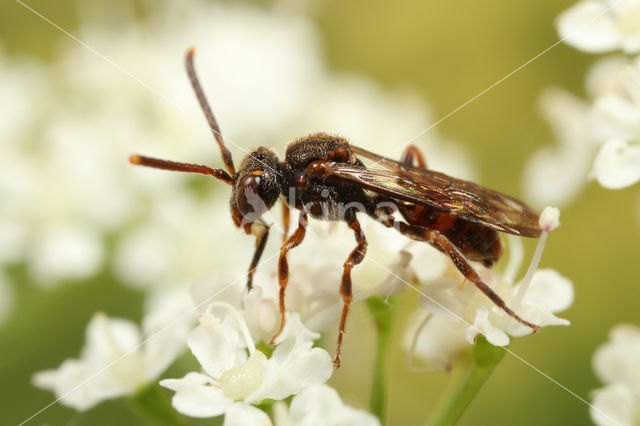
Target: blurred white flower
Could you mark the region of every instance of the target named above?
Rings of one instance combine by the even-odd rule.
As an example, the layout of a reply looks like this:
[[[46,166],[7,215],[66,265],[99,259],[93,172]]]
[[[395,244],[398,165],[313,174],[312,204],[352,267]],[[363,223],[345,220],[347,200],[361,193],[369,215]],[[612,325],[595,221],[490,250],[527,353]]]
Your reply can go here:
[[[287,143],[300,136],[320,130],[338,133],[359,144],[386,154],[429,125],[431,119],[423,100],[409,93],[388,91],[366,77],[333,73],[324,66],[318,34],[311,20],[297,8],[282,7],[271,10],[245,5],[199,1],[155,5],[145,18],[138,17],[126,1],[109,2],[90,1],[80,2],[78,37],[122,68],[118,69],[69,39],[53,66],[9,59],[0,52],[0,84],[7,109],[0,119],[0,192],[0,260],[26,262],[36,284],[53,285],[64,280],[81,280],[97,273],[111,257],[105,250],[105,238],[114,236],[113,268],[120,281],[138,287],[189,282],[206,271],[241,262],[238,248],[250,246],[242,232],[233,233],[228,211],[228,188],[212,180],[207,190],[213,194],[204,200],[189,183],[207,179],[133,168],[125,161],[129,153],[138,152],[185,161],[220,164],[219,155],[183,70],[183,56],[189,45],[198,44],[197,69],[236,162],[258,144],[272,145],[282,154]],[[432,167],[465,178],[474,177],[466,157],[450,143],[442,143],[432,133],[419,140]],[[224,234],[227,251],[219,250],[219,242]]]
[[[422,307],[433,314],[449,316],[451,321],[459,323],[469,343],[473,343],[477,334],[483,334],[491,344],[502,346],[509,344],[509,336],[518,337],[532,333],[530,328],[518,323],[491,302],[488,298],[469,283],[460,286],[459,281],[453,278],[444,277],[428,284],[423,290],[425,295],[420,300]],[[552,269],[540,269],[533,275],[531,285],[517,310],[518,314],[523,318],[542,327],[550,325],[568,325],[569,321],[556,317],[553,313],[567,309],[573,301],[573,288],[570,282]],[[503,297],[508,306],[512,306],[517,294],[519,286],[504,280],[498,273],[485,275],[485,282]]]
[[[599,379],[606,385],[592,393],[591,419],[598,425],[609,425],[632,426],[637,425],[640,420],[640,367],[637,362],[640,357],[640,328],[633,325],[623,324],[615,327],[611,330],[608,342],[597,349],[593,359],[593,367]]]
[[[524,174],[525,191],[527,198],[537,205],[566,205],[574,199],[586,183],[586,180],[597,146],[590,133],[588,122],[588,104],[569,92],[559,88],[545,90],[540,99],[540,110],[549,123],[557,142],[555,146],[544,147],[533,154],[526,166]]]
[[[603,187],[611,189],[623,188],[631,185],[640,180],[640,142],[636,141],[632,142],[614,139],[608,141],[603,145],[595,159],[593,167],[592,174]]]
[[[94,228],[80,225],[65,224],[40,232],[34,242],[29,257],[29,268],[32,275],[41,285],[52,285],[65,279],[80,280],[91,276],[99,270],[104,258],[104,248],[100,236]]]
[[[551,126],[560,145],[541,149],[530,159],[525,176],[526,191],[536,204],[568,204],[586,184],[586,177],[596,179],[604,188],[617,189],[635,184],[640,178],[640,149],[638,145],[640,138],[640,58],[632,59],[619,55],[602,58],[593,64],[586,78],[585,84],[588,100],[583,101],[574,96],[557,89],[545,93],[542,98],[542,109]],[[597,53],[620,49],[629,56],[640,52],[640,0],[613,1],[584,0],[577,3],[558,17],[557,26],[559,33],[567,43],[586,52]]]
[[[621,0],[617,1],[599,0],[583,0],[574,5],[559,16],[557,22],[558,32],[567,44],[586,52],[599,53],[620,49],[626,53],[633,54],[640,51],[640,0]]]
[[[591,174],[605,188],[614,189],[626,187],[636,183],[640,178],[640,150],[638,146],[640,135],[640,58],[636,58],[631,64],[626,64],[623,68],[619,69],[617,75],[620,82],[617,90],[603,93],[595,101],[591,112],[592,127],[595,137],[604,142],[595,160]]]
[[[225,414],[225,425],[244,424],[248,420],[262,424],[271,424],[265,414],[252,405],[267,399],[280,400],[298,393],[312,385],[324,383],[331,375],[333,368],[329,354],[321,348],[312,348],[313,340],[320,337],[303,326],[297,314],[288,315],[286,326],[276,343],[277,345],[270,358],[256,348],[242,313],[228,303],[214,302],[200,317],[200,325],[189,334],[188,346],[200,363],[206,374],[192,372],[180,379],[164,379],[160,384],[176,392],[171,403],[179,412],[194,417],[212,417]]]
[[[425,361],[428,367],[434,369],[449,369],[458,356],[468,350],[468,343],[473,344],[478,334],[483,334],[492,345],[505,346],[510,342],[509,336],[520,337],[532,333],[531,329],[517,322],[494,304],[471,283],[463,283],[456,269],[455,276],[443,276],[423,285],[419,302],[428,314],[422,321],[416,317],[412,320],[404,342],[410,353]],[[513,276],[520,267],[519,240],[512,238],[510,246],[512,254],[502,275],[484,268],[480,272],[484,280],[520,317],[541,327],[552,325],[568,325],[569,321],[557,317],[553,314],[567,309],[573,301],[574,293],[572,283],[553,269],[536,270],[541,256],[547,232],[558,226],[558,209],[547,208],[541,215],[540,226],[544,231],[527,272],[521,282],[514,285]]]
[[[183,351],[191,320],[187,313],[190,305],[188,298],[171,295],[171,297],[156,298],[153,304],[158,309],[147,314],[143,320],[142,333],[136,324],[128,320],[111,318],[100,312],[96,313],[88,324],[86,331],[86,341],[79,359],[66,359],[58,369],[38,372],[32,377],[35,386],[53,391],[63,404],[80,411],[88,410],[104,400],[132,394],[145,385],[155,380],[174,360]]]
[[[274,416],[274,423],[278,426],[312,426],[316,425],[333,426],[354,425],[373,426],[382,424],[375,416],[363,410],[357,409],[343,403],[338,394],[334,389],[326,385],[313,385],[296,395],[293,399],[288,409],[282,402],[278,402],[273,406]]]
[[[618,57],[610,57],[595,63],[586,80],[587,91],[593,98],[587,102],[558,89],[546,92],[542,98],[542,109],[551,125],[559,145],[553,148],[543,148],[530,159],[525,174],[525,184],[528,195],[538,204],[551,203],[563,205],[571,201],[587,183],[587,177],[595,179],[605,188],[616,189],[635,184],[640,178],[640,149],[638,145],[640,138],[640,57],[632,61]]]
[[[335,325],[343,308],[343,301],[339,291],[344,260],[355,245],[353,234],[341,224],[331,224],[324,222],[312,222],[308,228],[304,243],[289,253],[289,282],[286,292],[286,311],[297,313],[306,327],[316,332],[322,332]],[[369,251],[363,264],[354,269],[352,275],[354,291],[352,305],[374,295],[388,297],[404,289],[407,282],[414,284],[422,280],[431,280],[441,275],[446,269],[447,261],[445,256],[427,244],[410,242],[396,231],[368,221],[362,227],[368,231]],[[255,272],[252,291],[246,292],[246,278],[243,272],[246,265],[234,270],[235,278],[228,268],[197,280],[191,289],[196,305],[205,307],[212,301],[224,301],[241,310],[253,339],[257,342],[268,342],[278,328],[280,320],[279,305],[279,286],[276,273],[277,262],[273,259]],[[249,262],[249,254],[244,261]]]
[[[602,58],[593,63],[587,72],[585,79],[585,90],[587,95],[590,99],[594,99],[603,94],[610,93],[624,94],[625,90],[621,73],[629,64],[629,58],[623,55],[610,55]]]

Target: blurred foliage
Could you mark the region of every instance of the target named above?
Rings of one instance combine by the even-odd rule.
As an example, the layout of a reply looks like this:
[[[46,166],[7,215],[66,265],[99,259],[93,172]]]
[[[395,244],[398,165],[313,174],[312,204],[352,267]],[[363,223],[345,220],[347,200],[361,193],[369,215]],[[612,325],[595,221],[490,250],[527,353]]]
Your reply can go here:
[[[591,369],[591,357],[596,346],[605,341],[608,330],[619,322],[638,322],[638,291],[640,228],[638,221],[638,188],[609,192],[592,183],[576,202],[562,212],[562,225],[551,237],[541,265],[555,268],[574,282],[577,296],[572,308],[562,316],[572,320],[570,328],[550,328],[533,337],[517,340],[510,347],[523,361],[507,355],[459,423],[463,425],[494,424],[587,424],[589,407],[542,375],[537,369],[586,399],[598,384]],[[424,96],[432,106],[434,118],[443,117],[558,41],[553,19],[573,2],[569,0],[454,2],[407,0],[392,2],[365,0],[348,1],[327,0],[312,9],[323,38],[325,56],[332,69],[366,74],[390,88],[407,88]],[[30,378],[35,371],[59,365],[65,358],[77,355],[84,339],[84,329],[92,313],[100,309],[111,315],[140,320],[142,294],[126,289],[105,273],[86,283],[70,283],[49,291],[32,287],[20,269],[10,271],[17,285],[18,300],[13,316],[0,330],[0,376],[2,380],[3,424],[17,424],[54,400],[51,393],[32,388]],[[534,149],[553,140],[537,111],[538,96],[546,86],[563,86],[581,95],[585,68],[595,58],[560,44],[438,125],[440,133],[461,143],[471,154],[484,184],[515,195],[521,194],[521,167]],[[419,424],[423,422],[447,381],[447,373],[412,373],[405,369],[405,355],[399,347],[392,355],[389,424]],[[0,3],[0,32],[4,48],[12,55],[55,60],[57,46],[66,36],[17,2]],[[373,342],[372,324],[363,306],[356,306],[352,313],[341,370],[331,380],[346,401],[366,408],[370,383],[360,377],[371,377]],[[110,401],[83,415],[55,404],[34,419],[33,424],[140,424],[124,401]],[[27,4],[71,33],[76,25],[75,1],[30,0]],[[415,294],[407,290],[399,301],[406,313],[415,305]],[[187,355],[173,369],[192,362]],[[400,318],[397,338],[405,320]]]

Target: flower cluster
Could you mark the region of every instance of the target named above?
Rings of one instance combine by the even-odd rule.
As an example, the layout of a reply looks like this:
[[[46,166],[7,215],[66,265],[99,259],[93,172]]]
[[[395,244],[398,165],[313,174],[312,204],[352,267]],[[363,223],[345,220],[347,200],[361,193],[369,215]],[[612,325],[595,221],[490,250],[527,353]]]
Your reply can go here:
[[[555,88],[544,94],[541,100],[542,112],[548,119],[559,143],[554,147],[547,147],[536,153],[529,163],[525,181],[529,196],[538,203],[566,204],[576,196],[585,183],[585,175],[595,179],[605,188],[614,189],[630,186],[640,180],[640,139],[640,59],[634,56],[640,52],[640,1],[634,0],[613,2],[590,0],[585,0],[578,3],[558,17],[557,25],[558,31],[565,42],[585,52],[600,53],[621,50],[625,55],[616,54],[599,59],[590,70],[585,83],[588,100],[582,100],[562,89]]]
[[[316,29],[304,14],[284,8],[268,11],[255,7],[195,1],[187,5],[163,4],[140,21],[125,4],[112,4],[106,12],[98,1],[79,11],[81,25],[75,35],[126,71],[110,66],[83,47],[66,38],[54,66],[11,58],[0,51],[0,85],[3,95],[0,134],[2,148],[0,184],[0,263],[25,263],[33,283],[44,286],[91,277],[103,268],[111,268],[123,283],[141,288],[189,282],[204,271],[230,266],[239,256],[213,256],[222,231],[234,228],[228,214],[228,188],[213,182],[205,191],[194,191],[194,183],[204,179],[136,169],[127,164],[128,155],[137,151],[180,160],[216,164],[220,163],[182,65],[185,49],[201,40],[196,64],[228,144],[237,159],[257,144],[271,145],[281,152],[289,141],[312,131],[338,131],[352,141],[386,152],[391,141],[403,142],[431,121],[424,101],[409,93],[388,91],[363,76],[330,73],[323,63]],[[429,146],[429,155],[441,168],[462,177],[471,177],[462,153],[451,144],[440,144],[431,131],[422,146]],[[228,239],[229,252],[237,253],[246,243],[245,239]],[[105,26],[103,16],[111,16],[118,9],[118,26]],[[104,241],[111,240],[115,251],[111,256]]]
[[[189,372],[182,379],[162,379],[159,384],[174,391],[172,403],[176,410],[191,417],[212,417],[224,415],[224,425],[272,424],[266,412],[256,407],[265,401],[280,401],[294,394],[289,408],[282,402],[273,408],[276,424],[311,425],[323,417],[323,425],[343,424],[344,418],[359,424],[378,425],[378,420],[370,414],[343,404],[336,391],[323,384],[332,374],[333,366],[328,352],[312,345],[321,336],[309,330],[303,325],[297,313],[287,314],[287,324],[276,342],[277,346],[268,356],[255,345],[264,343],[263,339],[253,339],[247,319],[257,306],[241,311],[228,302],[214,301],[199,316],[199,325],[189,332],[192,308],[188,309],[180,298],[168,294],[144,320],[144,341],[136,325],[126,320],[109,318],[100,312],[94,315],[87,328],[87,340],[80,359],[68,359],[58,369],[38,372],[33,379],[35,385],[55,392],[61,403],[80,411],[88,410],[103,400],[133,395],[145,385],[153,382],[175,359],[187,344],[205,372]],[[326,413],[318,407],[331,408],[330,416],[325,420]]]
[[[640,328],[632,325],[622,324],[613,328],[610,334],[608,342],[597,349],[593,358],[593,366],[596,373],[605,386],[593,392],[592,397],[591,418],[598,425],[615,425],[630,426],[637,425],[640,418],[640,367],[637,362],[640,357]]]
[[[205,308],[190,332],[192,304],[170,295],[177,306],[160,301],[143,320],[142,333],[134,323],[97,313],[87,326],[87,341],[79,358],[66,360],[58,369],[39,372],[32,379],[37,386],[54,391],[63,404],[84,411],[107,399],[130,395],[157,379],[187,346],[202,367],[179,378],[162,379],[159,384],[171,390],[174,409],[190,417],[224,417],[224,425],[257,424],[379,424],[377,417],[343,403],[335,390],[325,384],[333,372],[329,353],[313,344],[338,317],[343,304],[338,289],[343,261],[356,244],[352,231],[334,224],[311,224],[304,244],[289,253],[291,278],[287,291],[286,325],[273,348],[266,347],[280,320],[275,262],[278,233],[274,231],[250,293],[244,290],[250,252],[247,239],[227,237],[232,226],[227,207],[227,187],[203,193],[192,178],[129,168],[125,158],[134,149],[194,161],[211,156],[209,134],[181,68],[183,51],[196,40],[208,40],[206,48],[199,51],[198,68],[230,148],[241,156],[250,147],[233,141],[270,144],[282,151],[287,141],[310,131],[339,129],[353,141],[386,154],[390,140],[405,141],[430,122],[424,104],[406,93],[389,93],[363,77],[338,75],[324,68],[314,28],[305,16],[293,13],[268,13],[252,7],[196,2],[194,7],[169,3],[145,19],[152,33],[148,40],[135,35],[139,25],[131,15],[116,31],[87,24],[79,37],[153,87],[162,97],[151,97],[136,81],[109,69],[76,46],[67,46],[55,68],[34,64],[31,79],[21,79],[26,66],[10,63],[0,71],[18,82],[7,93],[18,107],[11,110],[15,116],[0,129],[1,140],[17,140],[0,160],[5,171],[0,186],[9,190],[0,202],[0,260],[26,264],[33,281],[45,285],[87,278],[106,266],[112,269],[122,282],[142,289],[176,287],[209,270],[217,271],[191,287],[196,306]],[[411,335],[412,352],[434,368],[450,368],[456,356],[482,333],[493,345],[508,345],[509,339],[532,332],[491,304],[474,286],[459,286],[460,276],[446,257],[427,244],[410,243],[396,231],[371,222],[364,227],[370,244],[367,261],[353,271],[354,303],[372,295],[392,295],[407,284],[426,283],[421,303],[430,320]],[[482,270],[483,278],[523,317],[542,326],[569,324],[552,313],[568,308],[573,298],[572,283],[553,270],[536,270],[546,233],[557,225],[557,215],[543,214],[541,245],[524,280],[513,285],[521,260],[515,255],[503,274]],[[472,174],[459,151],[431,139],[420,143],[429,149],[429,161],[455,176],[470,178]],[[566,108],[574,108],[576,123],[589,115],[579,101],[565,96]],[[70,103],[54,107],[44,101],[63,92]],[[114,253],[108,256],[104,237],[112,237]],[[196,124],[186,122],[176,110],[196,117]],[[577,144],[573,129],[559,129]],[[276,214],[264,217],[277,230]],[[95,8],[82,15],[89,23]],[[124,96],[101,96],[116,91]],[[606,86],[604,73],[597,84]]]
[[[457,358],[467,353],[479,334],[484,335],[488,342],[497,346],[507,346],[510,341],[509,336],[518,337],[533,333],[531,329],[517,322],[498,307],[470,283],[460,284],[459,272],[455,270],[452,275],[445,275],[430,282],[422,288],[419,300],[425,313],[415,314],[405,336],[404,346],[409,349],[409,355],[421,359],[429,369],[451,369]],[[483,280],[504,299],[507,305],[525,319],[542,327],[552,325],[568,325],[569,321],[557,317],[553,314],[567,309],[573,301],[574,291],[570,281],[552,269],[537,269],[548,232],[559,226],[557,209],[547,208],[542,213],[540,223],[543,233],[527,272],[518,284],[513,281],[522,261],[522,248],[518,239],[511,239],[509,263],[502,273],[482,269]]]
[[[94,314],[86,329],[86,341],[79,359],[66,359],[58,369],[38,372],[33,376],[33,382],[37,387],[52,390],[61,403],[80,411],[87,410],[104,400],[133,394],[147,384],[152,383],[184,351],[187,334],[191,326],[192,316],[188,316],[190,303],[188,297],[172,294],[168,294],[156,297],[149,313],[145,316],[142,327],[142,333],[136,324],[127,320],[109,317],[101,312]]]
[[[286,326],[279,338],[278,345],[269,358],[258,349],[241,314],[231,305],[221,302],[214,302],[200,317],[200,325],[189,334],[188,345],[206,373],[191,372],[181,379],[164,379],[160,384],[176,392],[172,402],[178,411],[193,417],[212,417],[224,414],[227,424],[242,424],[238,419],[252,419],[256,423],[262,423],[266,417],[265,413],[253,406],[267,399],[280,400],[298,393],[312,385],[324,383],[332,374],[331,357],[325,350],[312,347],[313,340],[321,337],[304,328],[297,314],[289,315]],[[215,310],[221,310],[220,316],[214,315]]]

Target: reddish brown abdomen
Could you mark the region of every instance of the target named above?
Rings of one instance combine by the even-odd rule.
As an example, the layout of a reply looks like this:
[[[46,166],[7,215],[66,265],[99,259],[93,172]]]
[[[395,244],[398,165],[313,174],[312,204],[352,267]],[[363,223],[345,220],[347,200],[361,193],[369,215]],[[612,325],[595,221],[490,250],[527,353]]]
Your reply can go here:
[[[433,208],[414,204],[399,205],[400,212],[411,225],[437,230],[446,237],[471,261],[482,261],[486,266],[490,266],[498,260],[502,253],[502,246],[497,232],[485,226],[465,220],[456,215]]]

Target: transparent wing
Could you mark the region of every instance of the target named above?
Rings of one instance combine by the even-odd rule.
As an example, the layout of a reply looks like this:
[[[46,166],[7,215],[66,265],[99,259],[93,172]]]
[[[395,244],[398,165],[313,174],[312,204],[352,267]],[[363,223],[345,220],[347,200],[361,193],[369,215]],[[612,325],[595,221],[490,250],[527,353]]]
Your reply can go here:
[[[452,212],[469,221],[481,224],[501,232],[528,237],[538,237],[541,233],[538,223],[539,214],[521,201],[507,195],[483,187],[474,183],[454,178],[438,172],[406,165],[394,160],[388,159],[359,147],[351,146],[354,153],[375,161],[382,168],[371,168],[341,163],[331,163],[332,171],[331,176],[357,183],[367,189],[394,199],[437,208],[447,212]]]

